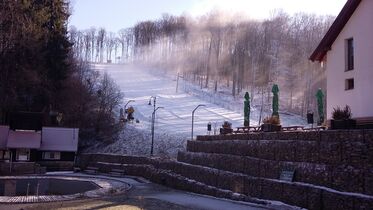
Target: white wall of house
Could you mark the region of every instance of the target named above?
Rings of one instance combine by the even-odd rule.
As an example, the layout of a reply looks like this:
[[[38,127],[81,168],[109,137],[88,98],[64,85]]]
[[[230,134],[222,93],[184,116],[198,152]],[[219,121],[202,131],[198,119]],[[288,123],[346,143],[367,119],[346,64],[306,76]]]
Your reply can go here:
[[[67,128],[47,127],[43,127],[42,130],[42,138],[41,145],[39,149],[39,150],[44,151],[63,151],[76,152],[78,147],[79,128]]]
[[[373,23],[373,0],[363,0],[357,8],[333,44],[330,51],[328,51],[326,64],[327,76],[327,119],[331,119],[331,114],[334,108],[338,106],[342,108],[346,105],[350,106],[352,112],[353,118],[369,117],[373,117]],[[346,71],[345,56],[346,46],[345,41],[350,38],[353,38],[354,42],[354,70],[350,71]],[[354,89],[350,90],[345,90],[345,79],[354,78]]]

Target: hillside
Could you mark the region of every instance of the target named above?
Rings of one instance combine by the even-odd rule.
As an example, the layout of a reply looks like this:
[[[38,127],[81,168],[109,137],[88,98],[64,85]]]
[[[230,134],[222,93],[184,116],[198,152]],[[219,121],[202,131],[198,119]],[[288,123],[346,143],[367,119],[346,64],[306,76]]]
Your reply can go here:
[[[191,112],[197,105],[202,104],[207,106],[201,107],[195,112],[194,125],[194,135],[203,135],[207,134],[207,123],[212,122],[212,135],[215,127],[217,134],[222,123],[225,121],[231,122],[233,127],[243,126],[243,97],[234,98],[228,94],[224,94],[223,90],[216,94],[210,92],[204,89],[200,89],[193,85],[180,79],[178,91],[176,94],[176,75],[167,75],[159,71],[131,65],[101,64],[96,64],[92,67],[101,73],[107,72],[117,83],[124,94],[123,106],[130,100],[136,100],[132,102],[126,107],[133,106],[135,110],[134,118],[139,120],[139,123],[132,123],[126,124],[119,140],[108,145],[98,145],[88,150],[94,152],[104,152],[124,154],[149,154],[151,142],[151,115],[154,107],[148,105],[151,96],[156,96],[156,106],[165,107],[156,111],[155,136],[155,153],[161,155],[174,156],[178,150],[184,150],[186,140],[191,138]],[[294,125],[305,125],[306,123],[300,116],[294,115],[288,113],[280,112],[281,122],[283,126]],[[254,100],[252,105],[250,121],[252,125],[258,125],[259,113],[258,107],[259,97],[255,97],[258,101]],[[270,114],[264,113],[264,117]]]

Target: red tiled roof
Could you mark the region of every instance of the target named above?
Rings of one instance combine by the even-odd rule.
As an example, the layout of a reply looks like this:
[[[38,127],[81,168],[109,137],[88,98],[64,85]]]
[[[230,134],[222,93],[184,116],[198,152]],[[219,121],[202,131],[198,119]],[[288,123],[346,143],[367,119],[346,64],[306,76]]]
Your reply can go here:
[[[321,62],[324,58],[328,50],[329,51],[330,50],[332,45],[354,12],[362,0],[348,0],[347,2],[333,23],[321,41],[317,47],[311,55],[309,59],[312,61],[317,61]]]

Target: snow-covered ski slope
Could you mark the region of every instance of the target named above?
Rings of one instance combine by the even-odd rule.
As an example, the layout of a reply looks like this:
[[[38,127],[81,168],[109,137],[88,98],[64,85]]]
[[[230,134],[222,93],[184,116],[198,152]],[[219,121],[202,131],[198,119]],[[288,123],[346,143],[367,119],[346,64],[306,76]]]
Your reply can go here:
[[[141,120],[139,124],[135,124],[136,128],[150,130],[151,116],[153,109],[153,105],[149,106],[148,103],[151,96],[156,96],[156,107],[165,107],[156,111],[156,116],[155,133],[167,133],[173,135],[184,136],[190,139],[192,119],[192,112],[195,107],[200,104],[204,104],[206,107],[201,107],[196,110],[194,120],[194,135],[200,135],[207,134],[207,123],[212,122],[212,129],[216,128],[217,132],[222,123],[225,121],[231,122],[233,127],[243,126],[243,107],[241,113],[222,107],[231,107],[230,104],[223,104],[223,100],[219,102],[219,98],[209,99],[200,91],[193,91],[192,85],[180,79],[179,84],[178,92],[176,92],[176,76],[165,75],[159,71],[138,67],[131,65],[105,64],[93,64],[93,68],[101,73],[106,72],[112,77],[119,86],[124,94],[124,98],[123,105],[130,100],[136,100],[132,102],[126,107],[133,106],[135,110],[134,118]],[[281,123],[284,125],[304,125],[305,121],[298,116],[292,115],[281,115]],[[252,125],[258,125],[258,111],[252,107],[251,122]],[[243,98],[235,100],[233,98],[227,102],[233,104],[239,107],[243,105]],[[224,103],[227,103],[226,99]]]

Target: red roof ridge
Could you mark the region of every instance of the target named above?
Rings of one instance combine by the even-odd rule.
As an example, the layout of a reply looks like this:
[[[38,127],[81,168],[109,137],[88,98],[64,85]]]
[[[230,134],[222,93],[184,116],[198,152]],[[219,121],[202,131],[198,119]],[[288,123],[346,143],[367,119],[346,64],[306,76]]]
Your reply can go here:
[[[337,17],[317,47],[311,55],[309,59],[312,61],[317,61],[321,62],[326,54],[331,48],[332,45],[354,12],[362,0],[348,0]]]

